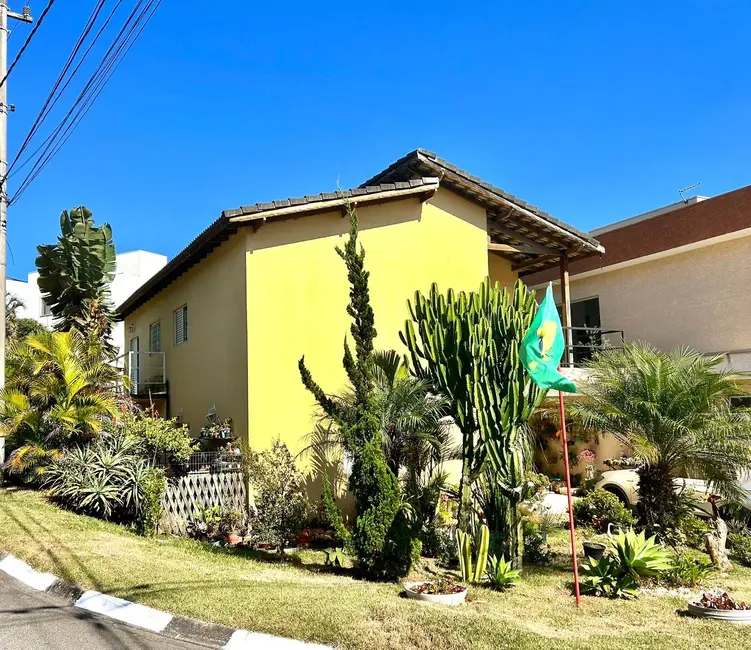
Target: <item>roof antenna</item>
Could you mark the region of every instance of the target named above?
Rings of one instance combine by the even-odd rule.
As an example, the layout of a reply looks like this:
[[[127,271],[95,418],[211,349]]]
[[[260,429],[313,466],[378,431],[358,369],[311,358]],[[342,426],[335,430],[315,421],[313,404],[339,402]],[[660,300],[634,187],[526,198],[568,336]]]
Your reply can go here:
[[[701,183],[699,182],[687,187],[680,190],[679,191],[680,196],[683,203],[688,203],[688,199],[684,196],[684,192],[687,192],[701,185]]]

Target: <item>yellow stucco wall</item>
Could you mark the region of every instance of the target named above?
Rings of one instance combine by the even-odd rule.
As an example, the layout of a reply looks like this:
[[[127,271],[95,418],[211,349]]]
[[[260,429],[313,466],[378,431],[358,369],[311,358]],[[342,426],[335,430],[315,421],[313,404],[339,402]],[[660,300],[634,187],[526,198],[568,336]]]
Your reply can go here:
[[[215,404],[219,417],[232,417],[236,433],[247,436],[247,366],[245,266],[245,235],[237,234],[152,299],[125,319],[125,350],[134,336],[140,337],[140,351],[148,351],[150,323],[160,320],[162,349],[165,353],[170,397],[171,416],[180,416],[189,424],[193,435],[197,435],[204,424],[207,411]],[[188,306],[188,341],[174,346],[174,310],[183,305]],[[136,327],[134,332],[129,331],[131,326]]]
[[[349,224],[339,211],[280,222],[269,221],[256,232],[246,228],[247,318],[250,442],[253,447],[265,447],[278,435],[294,452],[301,450],[303,437],[313,426],[314,403],[300,381],[297,362],[303,354],[315,380],[329,393],[340,391],[346,384],[341,362],[343,341],[351,322],[345,311],[349,299],[345,266],[333,248],[342,244]],[[416,290],[427,291],[434,280],[441,289],[474,290],[488,273],[486,218],[484,209],[442,188],[426,204],[413,197],[376,206],[364,206],[359,209],[360,241],[364,245],[377,331],[376,348],[403,350],[398,335],[408,313],[406,303]]]
[[[518,272],[512,270],[512,265],[511,261],[496,253],[490,252],[488,255],[489,276],[492,283],[498,282],[505,287],[512,288],[518,278]]]

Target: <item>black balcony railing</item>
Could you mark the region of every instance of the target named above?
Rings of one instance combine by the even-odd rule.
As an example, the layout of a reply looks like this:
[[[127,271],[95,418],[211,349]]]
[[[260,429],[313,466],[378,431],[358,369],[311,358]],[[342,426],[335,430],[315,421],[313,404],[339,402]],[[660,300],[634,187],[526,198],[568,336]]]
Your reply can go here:
[[[606,349],[623,349],[625,339],[623,330],[608,329],[587,327],[563,327],[564,337],[566,341],[566,348],[560,364],[564,367],[581,367],[594,357],[597,352]]]

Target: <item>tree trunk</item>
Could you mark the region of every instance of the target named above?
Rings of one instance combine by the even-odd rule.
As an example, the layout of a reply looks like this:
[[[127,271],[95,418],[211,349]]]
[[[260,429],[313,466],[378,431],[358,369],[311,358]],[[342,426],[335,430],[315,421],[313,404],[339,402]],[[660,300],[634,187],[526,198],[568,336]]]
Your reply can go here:
[[[473,442],[472,433],[462,432],[463,438],[462,471],[459,488],[459,501],[457,518],[458,520],[458,528],[466,532],[470,532],[470,522],[472,503],[472,481],[471,470],[473,459]]]
[[[677,496],[675,492],[672,474],[670,468],[660,463],[646,466],[638,470],[639,478],[639,509],[642,521],[650,533],[662,533],[667,528],[674,527],[677,516]]]
[[[729,571],[734,568],[728,557],[726,549],[727,535],[727,525],[723,518],[721,517],[714,498],[710,498],[710,502],[713,510],[713,524],[715,531],[714,533],[707,533],[705,536],[705,543],[707,551],[713,563],[722,571]]]
[[[506,560],[511,562],[514,569],[521,569],[523,561],[523,518],[520,512],[516,501],[504,499],[504,530],[502,535],[500,553],[504,556]]]

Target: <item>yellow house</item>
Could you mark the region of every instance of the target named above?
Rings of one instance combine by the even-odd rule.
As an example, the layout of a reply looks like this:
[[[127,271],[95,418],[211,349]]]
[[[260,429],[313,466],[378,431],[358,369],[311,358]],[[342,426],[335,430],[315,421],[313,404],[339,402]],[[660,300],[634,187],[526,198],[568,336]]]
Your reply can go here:
[[[219,418],[232,418],[235,434],[255,448],[264,448],[278,436],[296,453],[314,422],[314,401],[301,384],[297,363],[303,354],[314,377],[328,392],[343,389],[342,344],[350,324],[346,311],[348,286],[344,264],[334,250],[348,232],[345,202],[356,205],[378,335],[377,348],[402,350],[398,335],[407,317],[407,302],[416,290],[427,291],[435,281],[441,289],[475,290],[486,276],[510,286],[519,274],[558,266],[561,261],[602,253],[602,247],[589,236],[423,150],[415,150],[355,189],[228,209],[158,273],[123,303],[118,311],[125,324],[125,350],[130,350],[130,371],[137,399],[151,398],[164,415],[181,418],[198,436],[208,410],[214,407]]]

